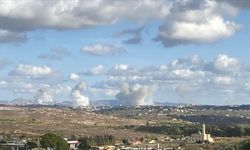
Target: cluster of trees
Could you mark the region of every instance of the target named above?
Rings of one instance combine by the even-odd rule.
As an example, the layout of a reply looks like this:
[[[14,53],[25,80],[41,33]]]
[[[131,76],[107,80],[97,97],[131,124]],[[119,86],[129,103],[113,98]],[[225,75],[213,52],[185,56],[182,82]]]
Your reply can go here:
[[[249,150],[250,148],[250,140],[244,140],[246,141],[242,141],[238,146],[238,150]],[[235,150],[237,150],[236,148]]]
[[[227,150],[250,150],[250,140],[249,139],[247,140],[242,141],[239,143],[226,145],[224,144],[221,145],[220,149]]]
[[[163,125],[159,126],[140,126],[135,129],[137,131],[146,132],[163,134],[172,135],[186,136],[190,135],[199,131],[201,131],[201,125],[176,125],[172,126]],[[224,126],[212,125],[208,125],[206,128],[206,132],[210,133],[212,136],[229,137],[233,137],[250,136],[250,129],[249,127],[235,126]]]
[[[40,140],[41,147],[46,148],[52,148],[56,150],[68,150],[69,148],[69,147],[66,140],[65,140],[61,137],[55,134],[51,133],[46,133],[48,134],[44,134],[41,138],[41,142]]]
[[[182,126],[174,125],[176,126],[169,125],[171,126],[165,125],[162,125],[158,126],[140,126],[135,129],[137,131],[146,132],[155,133],[171,135],[182,135],[186,136],[191,134],[196,133],[198,132],[200,128],[198,126],[194,126],[188,125]]]
[[[237,126],[239,125],[231,126],[222,126],[212,125],[208,125],[210,126],[206,126],[208,127],[206,128],[208,132],[214,136],[227,137],[234,137],[249,136],[250,134],[250,129],[249,127]]]
[[[105,135],[101,136],[95,136],[83,137],[79,138],[79,141],[80,143],[78,148],[80,149],[84,149],[82,150],[90,148],[92,146],[108,145],[114,145],[115,143],[115,137],[111,135]]]
[[[182,115],[178,116],[174,116],[178,119],[186,120],[192,122],[196,122],[208,124],[223,125],[228,125],[245,124],[250,124],[250,120],[249,118],[245,118],[230,116],[211,115]]]

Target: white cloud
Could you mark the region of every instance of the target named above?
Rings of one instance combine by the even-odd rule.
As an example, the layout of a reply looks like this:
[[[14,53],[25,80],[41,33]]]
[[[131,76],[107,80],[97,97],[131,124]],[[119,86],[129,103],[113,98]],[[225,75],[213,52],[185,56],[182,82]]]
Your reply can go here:
[[[79,75],[75,73],[71,73],[69,76],[69,79],[73,81],[77,81],[80,80],[80,76]]]
[[[143,25],[147,23],[147,21],[158,20],[163,22],[159,29],[159,34],[155,39],[161,42],[167,47],[183,44],[199,43],[208,43],[218,41],[232,36],[240,26],[229,19],[237,14],[237,8],[249,8],[249,2],[242,1],[238,2],[234,2],[234,0],[223,1],[207,0],[185,0],[183,1],[161,0],[119,1],[107,0],[60,0],[62,1],[54,0],[47,1],[41,0],[18,1],[14,0],[2,0],[0,8],[0,21],[1,19],[0,31],[0,42],[19,42],[27,40],[27,36],[23,33],[27,31],[39,29],[57,29],[61,30],[66,29],[80,29],[93,26],[108,24],[113,24],[122,20],[138,22]],[[133,44],[139,43],[142,41],[140,29],[135,29],[133,30],[126,30],[122,33],[134,34],[131,38],[123,41],[124,43]],[[104,51],[94,52],[90,51],[89,54],[102,55]],[[44,54],[41,56],[50,58],[51,54]]]
[[[155,85],[159,88],[154,92],[153,97],[160,95],[159,98],[166,100],[178,100],[186,102],[207,103],[213,103],[208,99],[218,99],[218,101],[212,101],[214,103],[221,104],[228,101],[229,96],[233,96],[230,101],[230,103],[237,103],[238,98],[242,99],[242,101],[246,101],[248,96],[242,97],[242,95],[249,95],[250,84],[248,84],[250,80],[249,76],[250,72],[246,64],[242,64],[237,58],[233,58],[224,54],[220,54],[211,61],[209,60],[204,60],[197,55],[193,55],[189,57],[177,59],[171,62],[157,66],[147,66],[140,68],[134,68],[131,66],[118,64],[108,70],[104,77],[107,77],[94,84],[92,88],[105,89],[119,89],[121,84],[126,83],[128,85],[121,88],[123,94],[127,93],[125,97],[130,97],[133,92],[133,85],[138,84],[144,86],[148,86]],[[135,102],[135,103],[128,101],[128,104],[142,104],[139,102]],[[229,91],[236,91],[234,92],[229,94]],[[156,102],[158,99],[154,99]],[[132,92],[125,92],[130,91]]]
[[[95,0],[90,1],[88,0],[59,0],[61,1],[53,0],[46,1],[42,0],[38,0],[20,1],[12,0],[4,1],[6,0],[1,0],[0,13],[0,18],[1,22],[0,27],[0,42],[6,42],[4,43],[12,42],[16,43],[25,41],[28,39],[25,32],[32,30],[41,29],[54,29],[58,30],[73,29],[79,29],[86,28],[92,26],[111,24],[115,23],[121,20],[128,20],[138,22],[145,22],[149,21],[153,19],[163,19],[169,12],[169,7],[171,6],[168,1],[161,0],[157,1],[152,0],[130,1]],[[40,56],[43,58],[51,58],[52,55],[47,53]],[[133,6],[132,11],[127,10],[131,10],[131,6]]]
[[[173,32],[168,35],[162,35],[168,37],[173,40],[179,40],[184,42],[188,42],[207,43],[213,42],[223,38],[224,37],[229,37],[233,35],[237,28],[238,28],[236,24],[229,22],[224,22],[224,21],[221,17],[215,16],[216,17],[208,18],[205,22],[199,23],[179,22],[174,23],[172,27],[172,31]]]
[[[125,52],[127,51],[123,48],[114,46],[115,45],[99,44],[93,44],[95,45],[84,46],[81,50],[82,52],[93,55],[111,55],[120,54]]]
[[[115,22],[118,20],[135,20],[146,21],[150,19],[162,18],[169,13],[169,7],[165,1],[163,0],[156,1],[152,0],[132,1],[122,1],[100,0],[91,0],[93,1],[85,0],[81,1],[77,0],[64,0],[60,1],[54,0],[47,1],[41,0],[36,0],[22,1],[10,0],[6,1],[2,0],[0,8],[0,18],[3,22],[0,26],[2,28],[12,30],[30,30],[40,28],[73,29],[103,24],[110,24]],[[130,10],[132,5],[133,7],[132,11],[127,11]]]
[[[10,78],[12,79],[7,78],[3,80],[0,80],[0,88],[6,91],[14,92],[13,93],[13,95],[28,94],[34,94],[36,91],[36,86],[31,82],[26,81],[22,80],[16,80],[16,78]]]
[[[23,42],[28,40],[28,38],[25,34],[17,32],[7,31],[9,30],[4,30],[0,28],[0,43],[16,43]]]
[[[167,18],[168,18],[163,25],[160,26],[158,36],[154,39],[157,41],[161,41],[164,46],[169,47],[178,45],[198,43],[211,43],[232,36],[241,26],[229,20],[225,20],[223,16],[225,11],[220,10],[225,8],[223,7],[219,7],[220,3],[213,1],[203,0],[205,1],[188,1],[176,2],[173,7],[172,12]],[[192,6],[195,2],[196,6]]]
[[[214,78],[214,82],[217,84],[226,85],[231,85],[233,83],[233,79],[231,77],[225,76],[218,76]]]
[[[204,75],[206,74],[202,71],[193,71],[189,69],[176,69],[178,70],[173,70],[171,73],[173,78],[178,78],[183,79],[181,78],[186,79],[196,79],[202,77],[206,76]]]
[[[64,94],[69,94],[71,92],[72,88],[68,85],[59,84],[57,85],[53,88],[54,93],[57,94],[61,94],[59,95]]]
[[[126,64],[116,64],[113,68],[109,69],[106,74],[110,76],[122,76],[127,75],[132,76],[138,74],[137,70],[134,68]]]
[[[38,56],[38,58],[44,59],[55,60],[61,60],[66,57],[70,55],[70,54],[66,49],[62,48],[54,48],[52,49],[48,52],[43,53]]]
[[[128,65],[124,64],[117,64],[116,66],[115,64],[115,69],[118,70],[126,70],[130,67]]]
[[[0,85],[3,86],[1,85],[6,85],[8,83],[4,80],[0,80]]]
[[[239,8],[249,9],[250,7],[250,1],[246,0],[237,0],[239,1],[231,0],[221,0],[219,1],[223,3],[230,4],[232,6]]]
[[[104,66],[102,65],[98,65],[96,66],[95,66],[88,71],[83,73],[86,75],[98,75],[102,74],[104,70]]]
[[[133,29],[129,29],[118,32],[114,34],[114,37],[116,37],[129,36],[129,38],[125,40],[123,40],[123,43],[128,44],[138,44],[142,42],[142,31],[143,31],[145,27],[143,26],[141,26],[141,27]]]
[[[234,72],[240,69],[240,64],[239,60],[238,60],[235,58],[230,57],[226,55],[218,55],[216,59],[214,60],[213,64],[214,68],[218,71],[225,72]]]
[[[103,99],[103,96],[109,96],[114,97],[118,94],[119,90],[118,89],[106,88],[97,88],[93,87],[89,89],[90,93],[92,93],[92,95],[99,96],[101,97],[98,99]]]
[[[36,78],[51,77],[57,74],[57,72],[53,70],[53,69],[48,66],[36,66],[24,64],[18,64],[14,70],[9,73],[10,75],[19,76],[24,76],[29,77]]]
[[[176,59],[173,61],[171,63],[169,67],[172,69],[178,69],[186,67],[186,68],[197,67],[201,67],[203,65],[203,61],[202,58],[201,58],[196,54],[193,55],[187,58],[177,59]]]
[[[211,60],[204,60],[196,54],[189,57],[177,59],[166,64],[162,64],[158,66],[146,66],[139,68],[125,64],[117,64],[110,68],[105,68],[106,72],[102,72],[102,77],[98,77],[97,80],[90,81],[91,85],[87,86],[85,83],[80,81],[78,74],[73,73],[68,77],[72,80],[79,82],[75,87],[71,88],[71,82],[65,82],[65,80],[46,82],[39,80],[34,80],[33,77],[45,77],[53,75],[54,70],[47,66],[35,66],[31,65],[17,66],[15,70],[17,77],[10,74],[9,78],[1,78],[0,83],[0,88],[4,90],[8,90],[14,94],[18,94],[23,97],[33,96],[35,92],[41,89],[47,89],[51,92],[45,92],[45,97],[51,93],[54,101],[54,97],[61,99],[62,95],[66,97],[65,100],[71,97],[75,106],[87,106],[89,103],[89,99],[98,98],[114,98],[117,94],[120,95],[119,99],[125,104],[137,104],[141,105],[160,100],[178,100],[188,102],[192,102],[193,99],[197,100],[197,102],[209,103],[213,101],[208,101],[210,97],[221,99],[216,103],[224,103],[230,95],[237,100],[241,98],[243,103],[249,96],[249,89],[250,73],[248,64],[243,64],[237,59],[224,54],[220,54]],[[94,68],[100,68],[92,72],[99,75],[102,64],[94,67]],[[33,78],[21,78],[18,76],[29,76]],[[160,87],[156,91],[153,85]],[[160,99],[156,99],[159,94]],[[232,93],[228,94],[231,91],[236,91]],[[40,92],[42,96],[44,92]],[[232,103],[237,101],[229,101]],[[51,96],[48,100],[51,101]],[[156,98],[154,99],[149,99],[153,97]],[[241,95],[247,95],[244,97]],[[128,85],[123,85],[125,83]]]

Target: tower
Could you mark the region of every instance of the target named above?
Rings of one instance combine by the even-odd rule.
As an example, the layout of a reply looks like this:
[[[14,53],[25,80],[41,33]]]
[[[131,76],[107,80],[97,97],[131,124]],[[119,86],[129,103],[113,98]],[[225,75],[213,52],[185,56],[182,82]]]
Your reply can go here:
[[[206,139],[205,124],[202,124],[202,136],[204,142]]]

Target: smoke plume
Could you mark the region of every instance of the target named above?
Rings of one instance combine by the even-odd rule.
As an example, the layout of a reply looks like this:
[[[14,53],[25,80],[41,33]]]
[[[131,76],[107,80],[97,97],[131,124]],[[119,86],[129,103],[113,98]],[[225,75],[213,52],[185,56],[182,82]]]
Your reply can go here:
[[[83,107],[84,106],[88,106],[89,104],[89,98],[86,96],[82,94],[82,92],[87,90],[87,88],[86,84],[82,81],[80,82],[72,89],[71,96],[73,101],[73,105],[75,106],[79,106]]]
[[[176,93],[181,97],[183,98],[187,96],[191,91],[191,87],[187,84],[184,83],[179,85],[175,88]]]
[[[116,96],[117,99],[121,101],[122,104],[127,105],[149,105],[153,103],[152,100],[152,96],[154,91],[154,87],[152,86],[148,86],[136,84],[134,85],[130,85],[126,83],[122,85],[120,91]]]
[[[41,88],[43,89],[39,89],[35,97],[36,102],[41,105],[50,105],[54,104],[53,93],[49,88]]]

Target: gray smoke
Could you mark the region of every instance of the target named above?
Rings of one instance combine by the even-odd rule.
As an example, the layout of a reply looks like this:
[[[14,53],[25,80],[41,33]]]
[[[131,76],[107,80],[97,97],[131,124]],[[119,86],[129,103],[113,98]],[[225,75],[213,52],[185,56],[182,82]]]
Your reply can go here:
[[[85,82],[82,81],[80,82],[72,89],[71,96],[73,101],[73,105],[76,106],[81,106],[79,107],[88,106],[89,104],[89,98],[81,93],[87,90],[87,84],[86,86]]]
[[[122,84],[120,91],[116,96],[117,99],[120,100],[123,105],[148,105],[153,104],[152,100],[152,96],[154,91],[154,87],[152,86],[141,85],[137,84],[133,85],[130,85],[126,83],[124,84]]]
[[[49,88],[43,88],[38,90],[36,96],[35,94],[35,99],[38,104],[43,105],[52,105],[54,104],[53,93]]]
[[[187,96],[191,91],[191,87],[187,84],[183,83],[184,84],[180,84],[176,87],[175,88],[176,93],[181,97],[182,97],[182,98]]]

